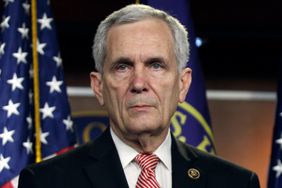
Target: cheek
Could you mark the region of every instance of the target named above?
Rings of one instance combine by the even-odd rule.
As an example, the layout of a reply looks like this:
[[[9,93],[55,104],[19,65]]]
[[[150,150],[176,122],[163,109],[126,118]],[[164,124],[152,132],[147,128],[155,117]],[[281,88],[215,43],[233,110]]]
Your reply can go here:
[[[170,100],[174,98],[177,98],[179,91],[179,83],[177,78],[171,77],[171,78],[166,80],[166,82],[162,85],[164,86],[160,86],[164,89],[164,92],[167,98],[170,98]]]
[[[157,83],[163,83],[161,84],[156,84],[156,86],[158,89],[157,94],[159,98],[161,105],[163,105],[163,107],[165,111],[170,111],[175,108],[178,102],[179,87],[177,79],[173,78],[169,79],[166,79],[159,82]],[[167,113],[169,112],[165,112]]]
[[[108,109],[112,111],[114,110],[118,110],[119,109],[122,102],[124,100],[123,97],[125,93],[125,88],[123,84],[116,81],[114,82],[112,82],[105,84],[104,90],[103,92],[105,97],[105,103]]]

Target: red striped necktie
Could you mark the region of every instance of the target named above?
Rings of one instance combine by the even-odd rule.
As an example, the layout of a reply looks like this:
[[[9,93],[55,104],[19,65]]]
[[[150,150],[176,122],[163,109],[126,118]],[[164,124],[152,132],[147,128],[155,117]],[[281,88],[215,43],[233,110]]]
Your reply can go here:
[[[159,159],[156,155],[152,154],[144,153],[139,153],[135,158],[135,160],[140,167],[141,168],[141,172],[139,176],[137,181],[136,188],[160,188],[160,186],[156,179],[155,173],[155,169],[158,163]]]

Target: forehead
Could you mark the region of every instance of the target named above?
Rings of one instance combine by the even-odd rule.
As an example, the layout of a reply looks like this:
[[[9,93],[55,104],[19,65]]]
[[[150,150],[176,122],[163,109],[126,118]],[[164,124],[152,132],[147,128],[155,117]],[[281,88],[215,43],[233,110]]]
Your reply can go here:
[[[172,33],[170,29],[167,24],[163,21],[158,19],[147,19],[132,23],[128,23],[114,26],[108,31],[107,40],[107,57],[122,55],[134,56],[135,55],[148,55],[152,54],[159,55],[171,55],[173,52],[173,40]]]

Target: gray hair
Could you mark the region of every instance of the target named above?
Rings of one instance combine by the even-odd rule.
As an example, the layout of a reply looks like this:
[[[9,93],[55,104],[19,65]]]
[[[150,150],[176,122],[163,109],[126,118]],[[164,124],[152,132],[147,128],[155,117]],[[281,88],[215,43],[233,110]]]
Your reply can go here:
[[[169,27],[172,33],[174,41],[174,51],[177,63],[178,63],[178,71],[186,67],[186,63],[188,62],[189,58],[189,50],[188,33],[183,25],[175,18],[171,16],[165,12],[151,7],[146,5],[135,4],[131,4],[119,10],[114,12],[110,15],[104,20],[99,24],[94,40],[94,44],[92,48],[93,52],[92,51],[95,62],[95,66],[97,70],[101,73],[103,72],[103,68],[104,62],[106,55],[107,43],[106,45],[107,34],[109,30],[112,26],[136,22],[151,18],[156,18],[161,20],[165,22]]]

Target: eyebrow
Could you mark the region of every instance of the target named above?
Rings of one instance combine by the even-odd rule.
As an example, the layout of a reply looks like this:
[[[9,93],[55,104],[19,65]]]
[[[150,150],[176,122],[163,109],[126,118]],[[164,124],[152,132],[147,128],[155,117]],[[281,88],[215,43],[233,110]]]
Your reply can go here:
[[[132,65],[134,64],[134,60],[130,59],[132,58],[125,57],[121,57],[117,59],[112,62],[111,68],[113,68],[117,65],[122,64]],[[146,65],[157,61],[162,63],[166,63],[167,61],[166,62],[165,58],[158,56],[154,57],[151,57],[145,60],[144,64]]]
[[[129,58],[125,57],[121,57],[117,59],[112,62],[111,63],[110,68],[113,69],[117,66],[117,65],[122,64],[132,65],[133,63],[133,61]]]
[[[145,62],[145,64],[149,64],[153,62],[157,62],[156,61],[163,63],[166,63],[166,60],[162,57],[151,57],[153,58],[148,58]]]
[[[121,57],[116,60],[114,61],[113,62],[112,64],[114,65],[122,63],[129,64],[129,63],[133,63],[133,61],[129,58],[125,57]]]

